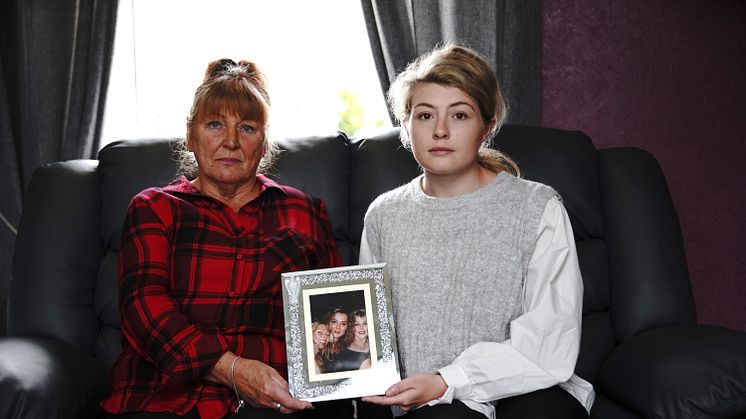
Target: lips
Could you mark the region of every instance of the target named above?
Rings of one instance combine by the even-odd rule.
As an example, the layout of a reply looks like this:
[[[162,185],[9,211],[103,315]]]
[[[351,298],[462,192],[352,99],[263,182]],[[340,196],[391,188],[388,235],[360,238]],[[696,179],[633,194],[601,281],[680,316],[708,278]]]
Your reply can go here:
[[[430,153],[438,155],[443,155],[448,154],[454,151],[454,150],[447,147],[435,147],[428,150]]]
[[[232,164],[237,164],[241,162],[241,160],[236,158],[219,158],[217,160],[223,163]]]

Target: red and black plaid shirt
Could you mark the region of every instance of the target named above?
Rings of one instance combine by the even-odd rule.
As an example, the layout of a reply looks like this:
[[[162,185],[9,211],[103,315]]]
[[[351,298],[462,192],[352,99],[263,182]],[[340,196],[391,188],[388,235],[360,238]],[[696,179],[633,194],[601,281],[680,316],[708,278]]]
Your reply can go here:
[[[184,177],[163,188],[151,188],[140,193],[131,201],[124,226],[119,262],[119,299],[124,348],[110,374],[110,393],[101,405],[109,413],[139,411],[166,411],[183,414],[196,406],[202,417],[222,417],[235,407],[236,399],[232,389],[202,379],[225,352],[230,350],[243,357],[262,361],[286,376],[286,354],[281,283],[281,272],[337,266],[341,264],[323,202],[309,197],[296,189],[282,185],[260,175],[261,194],[237,213],[218,201],[201,194]]]

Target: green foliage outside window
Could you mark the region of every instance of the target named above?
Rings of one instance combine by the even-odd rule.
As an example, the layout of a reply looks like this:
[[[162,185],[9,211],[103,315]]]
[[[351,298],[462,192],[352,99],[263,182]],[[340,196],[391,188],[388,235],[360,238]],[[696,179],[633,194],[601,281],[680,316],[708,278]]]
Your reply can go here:
[[[371,121],[369,119],[366,126],[366,107],[361,101],[359,95],[350,89],[345,88],[336,93],[340,100],[341,109],[338,113],[339,118],[338,129],[351,137],[355,135],[359,129],[363,127],[374,128],[382,128],[386,122],[383,118],[376,118],[371,125]],[[367,111],[375,111],[370,109],[371,104],[368,104]]]
[[[338,113],[339,117],[338,129],[349,136],[353,136],[357,130],[363,126],[364,122],[364,110],[360,103],[359,96],[354,92],[348,89],[344,89],[338,92],[338,94],[344,105],[343,109]]]

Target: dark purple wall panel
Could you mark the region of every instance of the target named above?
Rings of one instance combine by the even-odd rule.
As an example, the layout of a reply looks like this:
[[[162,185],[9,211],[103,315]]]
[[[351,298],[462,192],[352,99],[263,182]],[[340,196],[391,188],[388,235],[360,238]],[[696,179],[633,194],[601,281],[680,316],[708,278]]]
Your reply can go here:
[[[544,126],[584,130],[599,147],[636,146],[649,151],[658,158],[666,175],[681,222],[699,322],[720,325],[746,331],[746,187],[744,181],[746,170],[746,1],[653,0],[649,1],[610,0],[601,2],[591,0],[544,0]]]

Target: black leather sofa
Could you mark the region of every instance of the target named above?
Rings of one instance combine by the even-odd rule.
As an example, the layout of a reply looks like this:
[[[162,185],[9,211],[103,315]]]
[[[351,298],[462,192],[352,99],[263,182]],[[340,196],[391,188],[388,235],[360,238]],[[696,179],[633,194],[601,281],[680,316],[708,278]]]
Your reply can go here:
[[[593,383],[598,392],[592,418],[691,418],[736,417],[746,414],[746,333],[697,324],[679,225],[662,171],[653,156],[636,148],[596,149],[584,133],[532,127],[505,126],[496,143],[519,163],[526,178],[550,184],[561,193],[573,225],[585,286],[583,333],[576,373]],[[176,164],[169,140],[136,140],[111,144],[100,152],[99,159],[59,162],[37,169],[28,187],[15,250],[9,304],[8,336],[0,338],[0,418],[80,418],[100,415],[97,403],[104,393],[106,372],[119,352],[120,340],[115,266],[122,219],[131,196],[145,187],[165,184],[174,178]],[[339,248],[348,264],[355,263],[365,210],[374,197],[411,179],[420,172],[410,153],[400,147],[395,129],[370,138],[349,140],[342,134],[287,140],[273,176],[326,201]]]

